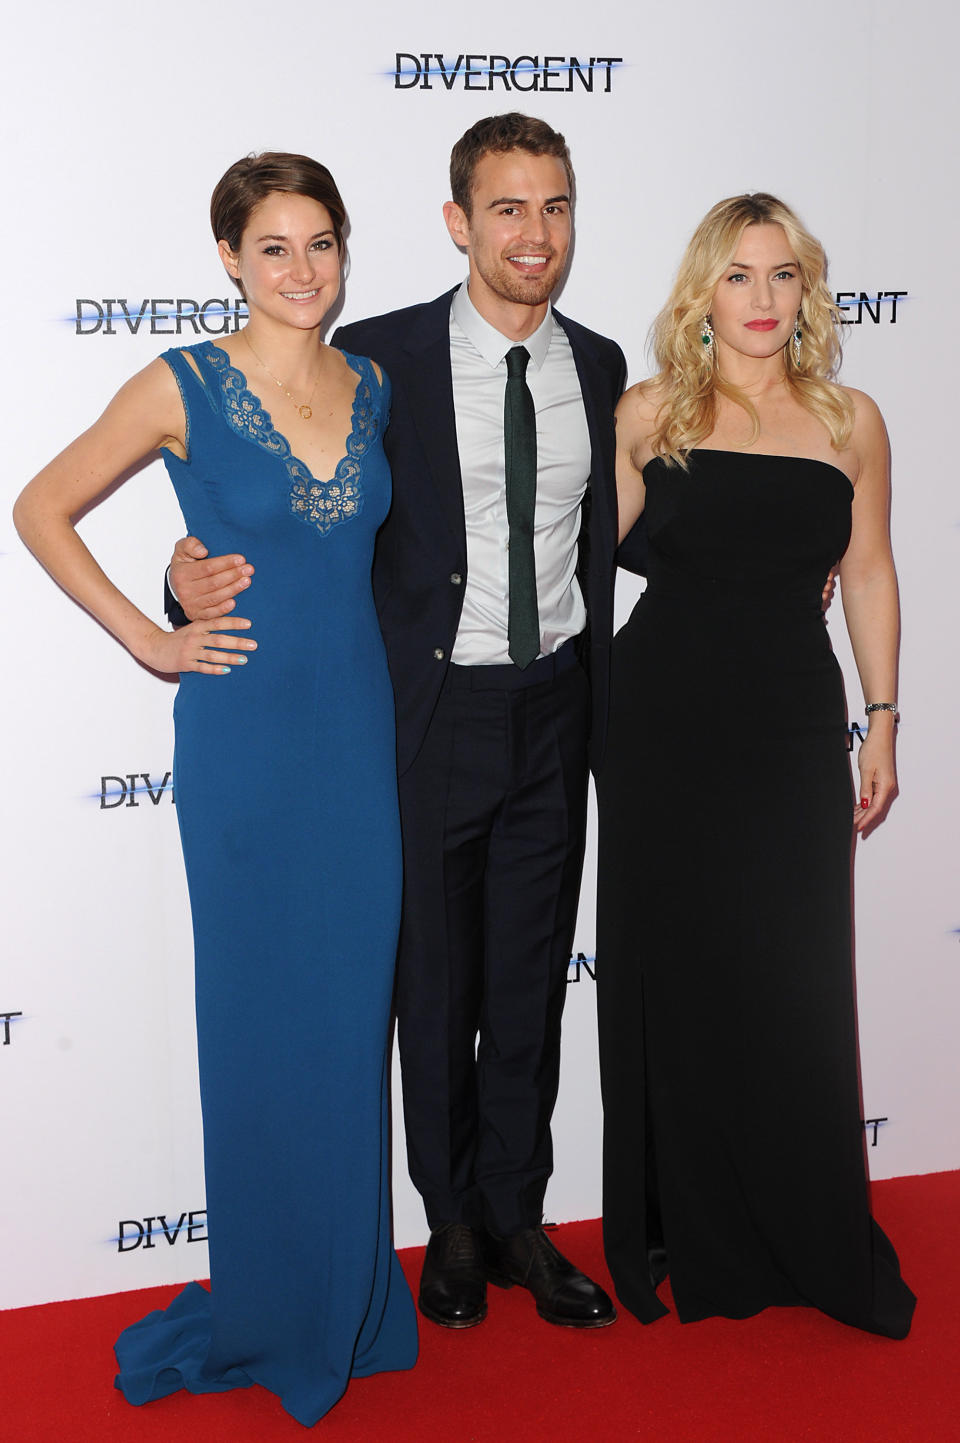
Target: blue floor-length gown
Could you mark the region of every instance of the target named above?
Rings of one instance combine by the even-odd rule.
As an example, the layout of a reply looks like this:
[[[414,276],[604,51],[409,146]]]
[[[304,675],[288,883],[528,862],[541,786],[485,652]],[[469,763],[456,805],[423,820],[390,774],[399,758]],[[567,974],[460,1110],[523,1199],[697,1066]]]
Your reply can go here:
[[[339,1399],[351,1377],[413,1366],[417,1349],[415,1312],[390,1237],[386,1047],[401,890],[393,699],[370,583],[374,538],[390,504],[390,476],[381,445],[390,396],[368,359],[345,356],[359,377],[346,451],[331,480],[316,480],[299,460],[223,349],[208,341],[189,350],[165,353],[184,397],[188,460],[164,453],[188,528],[215,554],[241,552],[256,562],[255,582],[242,601],[259,648],[228,676],[184,674],[176,702],[175,790],[193,913],[198,1037],[211,1275],[210,1293],[193,1282],[167,1307],[125,1330],[117,1342],[118,1386],[136,1404],[182,1388],[198,1393],[262,1384],[303,1424],[312,1425]]]

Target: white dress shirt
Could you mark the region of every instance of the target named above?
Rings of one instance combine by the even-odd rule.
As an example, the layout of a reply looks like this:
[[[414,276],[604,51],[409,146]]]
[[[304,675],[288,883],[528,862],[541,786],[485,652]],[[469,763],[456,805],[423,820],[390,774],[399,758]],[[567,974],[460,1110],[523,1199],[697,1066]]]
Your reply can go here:
[[[472,305],[465,282],[453,297],[450,320],[452,379],[466,526],[467,576],[462,612],[451,660],[464,665],[508,664],[508,542],[504,450],[505,353],[516,343],[492,327]],[[581,504],[590,470],[591,450],[583,400],[569,340],[549,309],[542,323],[523,343],[531,356],[525,377],[535,406],[537,429],[537,481],[534,539],[541,655],[549,655],[585,628],[586,609],[576,574]]]

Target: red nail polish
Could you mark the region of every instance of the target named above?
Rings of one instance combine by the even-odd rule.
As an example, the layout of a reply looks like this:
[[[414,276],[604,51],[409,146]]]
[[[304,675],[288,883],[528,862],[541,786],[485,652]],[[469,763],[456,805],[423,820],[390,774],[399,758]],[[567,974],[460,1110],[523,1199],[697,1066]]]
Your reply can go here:
[[[869,806],[869,800],[866,798],[861,798],[860,803],[862,809],[867,809]]]

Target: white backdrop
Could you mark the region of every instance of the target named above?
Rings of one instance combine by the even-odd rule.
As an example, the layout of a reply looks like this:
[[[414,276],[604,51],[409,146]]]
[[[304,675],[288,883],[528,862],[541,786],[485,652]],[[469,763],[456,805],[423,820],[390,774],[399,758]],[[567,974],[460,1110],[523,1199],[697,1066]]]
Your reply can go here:
[[[864,1105],[875,1178],[960,1166],[956,1113],[959,908],[955,892],[957,776],[956,570],[960,517],[953,472],[957,106],[954,68],[960,25],[947,0],[810,0],[800,11],[744,0],[731,12],[706,0],[664,6],[564,0],[502,19],[462,19],[438,0],[295,11],[168,0],[164,7],[98,0],[77,7],[36,0],[5,33],[5,435],[9,461],[0,526],[4,683],[3,933],[0,999],[2,1307],[118,1290],[207,1274],[188,909],[170,791],[173,685],[147,673],[52,584],[14,536],[8,504],[27,478],[96,415],[122,380],[176,340],[174,314],[235,297],[221,272],[206,219],[210,189],[228,164],[253,149],[307,150],[331,165],[351,210],[351,268],[340,315],[344,321],[437,295],[464,274],[441,220],[449,146],[481,114],[515,108],[541,115],[568,136],[578,174],[577,243],[562,309],[622,342],[635,380],[645,373],[645,336],[693,225],[718,197],[763,188],[785,197],[828,246],[833,287],[850,299],[846,379],[875,395],[888,420],[894,452],[894,535],[904,607],[900,800],[887,824],[860,849],[857,878],[858,975]],[[592,962],[571,968],[549,1216],[557,1220],[598,1215],[600,1134]],[[113,576],[146,609],[159,616],[162,572],[181,520],[162,465],[153,461],[84,518],[81,531]],[[396,1235],[401,1246],[424,1239],[423,1213],[408,1181],[399,1127],[394,1158]],[[576,944],[588,960],[595,950],[591,849]],[[830,623],[857,721],[860,695],[837,607]],[[622,619],[637,592],[630,578],[617,595]],[[699,717],[683,717],[696,765]],[[201,338],[183,321],[184,344]]]

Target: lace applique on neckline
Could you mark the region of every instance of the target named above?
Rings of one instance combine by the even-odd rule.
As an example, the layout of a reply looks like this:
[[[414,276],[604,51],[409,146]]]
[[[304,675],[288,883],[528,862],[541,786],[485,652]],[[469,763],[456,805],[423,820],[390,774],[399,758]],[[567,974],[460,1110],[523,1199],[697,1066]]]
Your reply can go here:
[[[362,458],[378,435],[379,425],[369,378],[361,360],[351,414],[351,428],[346,443],[346,451],[329,480],[316,479],[305,464],[294,455],[286,438],[274,425],[271,416],[248,386],[244,373],[232,365],[228,354],[210,341],[203,345],[203,355],[219,377],[223,413],[228,424],[244,438],[283,460],[291,483],[289,498],[291,511],[325,536],[337,524],[359,515],[363,507]]]

